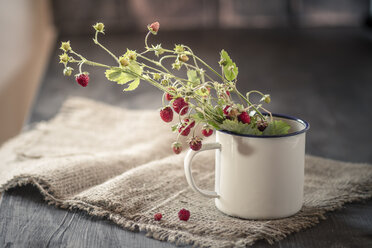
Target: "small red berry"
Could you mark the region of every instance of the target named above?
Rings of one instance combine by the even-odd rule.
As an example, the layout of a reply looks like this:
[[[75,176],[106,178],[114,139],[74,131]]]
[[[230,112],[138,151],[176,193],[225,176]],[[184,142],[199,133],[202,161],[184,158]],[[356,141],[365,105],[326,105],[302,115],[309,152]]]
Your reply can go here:
[[[268,125],[269,124],[265,121],[259,120],[261,121],[257,121],[257,127],[260,131],[264,131]]]
[[[184,122],[186,125],[187,126],[190,128],[193,128],[195,126],[195,122],[193,119],[192,121],[189,125],[190,120],[187,118],[186,119],[185,117]]]
[[[149,29],[150,29],[156,34],[158,31],[160,27],[160,26],[159,22],[153,22],[150,26],[149,24]]]
[[[181,115],[183,115],[187,113],[188,109],[188,104],[189,103],[185,102],[185,100],[181,97],[178,98],[173,101],[173,108],[175,112]]]
[[[180,154],[182,150],[182,144],[178,142],[174,142],[172,145],[173,152],[176,154]]]
[[[76,76],[76,82],[82,86],[82,87],[86,87],[88,85],[89,81],[89,75],[87,74],[81,73],[83,74],[78,74],[80,75]]]
[[[173,96],[171,94],[167,93],[166,92],[165,98],[167,101],[171,101],[173,98]]]
[[[190,217],[190,211],[183,208],[178,212],[178,216],[180,220],[184,221],[188,221]]]
[[[180,134],[184,136],[188,136],[191,130],[191,128],[189,127],[187,127],[183,124],[182,126],[181,124],[178,130]]]
[[[230,92],[228,91],[226,91],[226,96],[227,94],[230,98]]]
[[[168,90],[172,93],[168,93],[168,91],[165,95],[165,99],[168,101],[171,101],[173,99],[173,95],[171,94],[176,94],[176,90],[172,87],[168,88]]]
[[[245,124],[249,124],[251,120],[250,117],[246,111],[243,111],[238,117],[239,121],[240,121]]]
[[[223,113],[227,116],[228,116],[231,109],[231,106],[227,105],[226,105],[223,110]]]
[[[200,150],[202,146],[202,142],[201,141],[202,139],[200,137],[196,136],[197,137],[192,137],[189,142],[189,145],[192,150],[196,151]]]
[[[171,108],[171,107],[168,106],[160,110],[160,116],[164,122],[171,122],[173,119],[173,112]]]
[[[212,135],[213,133],[213,129],[208,125],[204,125],[206,126],[203,126],[202,130],[202,134],[206,137],[208,137]]]
[[[162,219],[162,214],[160,213],[156,213],[154,216],[154,220],[159,221]]]

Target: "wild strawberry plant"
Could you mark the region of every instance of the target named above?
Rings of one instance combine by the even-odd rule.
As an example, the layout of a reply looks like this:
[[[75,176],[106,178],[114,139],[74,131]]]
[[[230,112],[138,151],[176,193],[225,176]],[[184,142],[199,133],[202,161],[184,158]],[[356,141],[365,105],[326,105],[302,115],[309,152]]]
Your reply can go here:
[[[77,83],[84,87],[88,85],[90,79],[87,72],[82,71],[82,65],[102,67],[106,69],[105,74],[108,80],[126,86],[123,91],[133,91],[138,87],[141,81],[147,82],[164,92],[162,101],[163,107],[160,111],[160,116],[164,122],[173,122],[175,112],[178,116],[177,124],[172,126],[172,131],[178,132],[177,141],[172,144],[173,151],[177,154],[181,152],[182,146],[178,140],[180,136],[190,136],[189,143],[191,149],[198,150],[202,147],[202,137],[195,136],[195,129],[197,125],[202,125],[202,134],[207,137],[211,135],[214,129],[223,130],[245,135],[278,135],[287,134],[290,128],[288,124],[282,121],[274,120],[271,114],[263,105],[271,102],[270,95],[254,90],[243,94],[236,88],[238,72],[238,68],[225,50],[221,50],[218,64],[222,72],[218,72],[195,54],[190,47],[181,44],[175,45],[173,49],[163,48],[161,44],[149,45],[148,40],[151,35],[156,35],[159,30],[159,23],[155,22],[148,26],[148,32],[145,38],[145,50],[141,52],[127,49],[126,53],[118,57],[109,50],[98,41],[98,36],[104,33],[104,23],[98,23],[92,26],[95,30],[94,42],[112,56],[117,65],[107,65],[89,60],[72,49],[69,41],[63,42],[60,47],[64,52],[60,57],[60,61],[64,66],[63,75],[70,76],[73,70],[68,64],[76,64],[78,68],[78,74],[75,75]],[[252,103],[250,97],[253,93],[261,96],[261,100],[257,103]],[[178,76],[173,72],[183,70],[185,76]],[[170,69],[165,65],[168,60],[173,61]],[[233,101],[232,94],[236,95],[240,102]],[[150,54],[155,54],[157,59],[153,59]]]

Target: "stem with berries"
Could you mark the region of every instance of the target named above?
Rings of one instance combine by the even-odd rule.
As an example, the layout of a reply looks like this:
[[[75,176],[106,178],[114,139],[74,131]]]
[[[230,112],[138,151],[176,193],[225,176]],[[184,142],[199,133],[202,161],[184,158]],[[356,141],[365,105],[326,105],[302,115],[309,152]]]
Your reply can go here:
[[[160,117],[167,123],[173,121],[174,113],[178,114],[178,123],[172,126],[172,130],[178,133],[177,141],[172,144],[173,151],[177,154],[182,151],[182,146],[178,139],[182,136],[189,136],[192,128],[193,130],[189,143],[191,149],[197,150],[202,147],[202,138],[195,135],[195,126],[202,124],[202,135],[207,137],[213,134],[213,129],[220,130],[220,129],[247,135],[280,135],[288,132],[289,125],[281,121],[272,120],[272,114],[262,107],[262,103],[270,103],[271,99],[269,95],[253,89],[244,95],[236,88],[238,68],[225,50],[221,51],[219,65],[221,69],[221,75],[193,52],[190,47],[181,44],[175,46],[173,50],[164,48],[159,44],[149,46],[148,41],[149,37],[158,33],[160,25],[157,21],[148,26],[148,32],[145,37],[145,49],[142,53],[127,49],[126,53],[119,57],[115,55],[98,41],[98,34],[104,34],[104,23],[97,23],[92,26],[95,30],[94,43],[107,52],[115,61],[118,65],[107,65],[89,60],[71,48],[70,41],[62,42],[61,48],[64,52],[60,57],[60,61],[64,66],[63,75],[70,76],[73,70],[68,64],[77,64],[79,73],[75,75],[77,82],[85,88],[89,82],[89,73],[82,71],[82,66],[87,65],[105,68],[105,74],[108,80],[127,86],[123,91],[133,91],[139,86],[141,80],[147,82],[164,92],[162,99],[163,107],[160,111]],[[254,93],[262,97],[259,104],[255,104],[250,101],[249,96]],[[171,68],[167,68],[163,62],[170,59],[174,61]],[[180,71],[181,69],[185,71],[185,77],[177,76],[173,71]],[[234,94],[241,100],[241,104],[235,103],[231,95]],[[153,59],[147,56],[150,53],[154,53],[158,59]],[[268,113],[263,114],[260,109]]]

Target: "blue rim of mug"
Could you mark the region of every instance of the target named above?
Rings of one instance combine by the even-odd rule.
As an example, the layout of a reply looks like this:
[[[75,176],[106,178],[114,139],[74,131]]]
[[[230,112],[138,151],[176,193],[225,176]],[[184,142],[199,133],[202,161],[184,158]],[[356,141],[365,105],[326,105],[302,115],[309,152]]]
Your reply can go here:
[[[273,112],[272,116],[291,120],[301,123],[303,126],[304,124],[304,128],[299,131],[286,134],[282,135],[265,135],[260,136],[256,135],[240,134],[235,133],[230,131],[224,130],[217,130],[217,131],[228,134],[238,136],[256,138],[275,138],[288,137],[298,135],[304,133],[309,130],[310,126],[310,124],[306,121],[302,119],[286,115],[280,114],[274,114]],[[268,113],[267,113],[263,113],[261,114],[268,115]]]

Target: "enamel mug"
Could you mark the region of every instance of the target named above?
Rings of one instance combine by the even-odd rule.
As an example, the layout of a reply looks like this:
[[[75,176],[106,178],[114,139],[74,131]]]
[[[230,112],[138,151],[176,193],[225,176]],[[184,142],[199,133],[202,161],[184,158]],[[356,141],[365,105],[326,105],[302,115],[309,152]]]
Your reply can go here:
[[[297,118],[276,114],[272,116],[277,120],[286,121],[291,127],[288,134],[275,136],[264,136],[242,135],[220,130],[216,132],[216,142],[203,144],[202,148],[198,151],[189,150],[184,161],[185,174],[188,184],[197,192],[208,198],[215,198],[216,208],[228,215],[246,219],[274,219],[287,217],[296,213],[302,208],[303,200],[305,145],[305,138],[306,132],[309,128],[309,124],[305,121]],[[198,188],[192,176],[191,166],[193,157],[200,152],[215,149],[215,191],[209,191]]]

